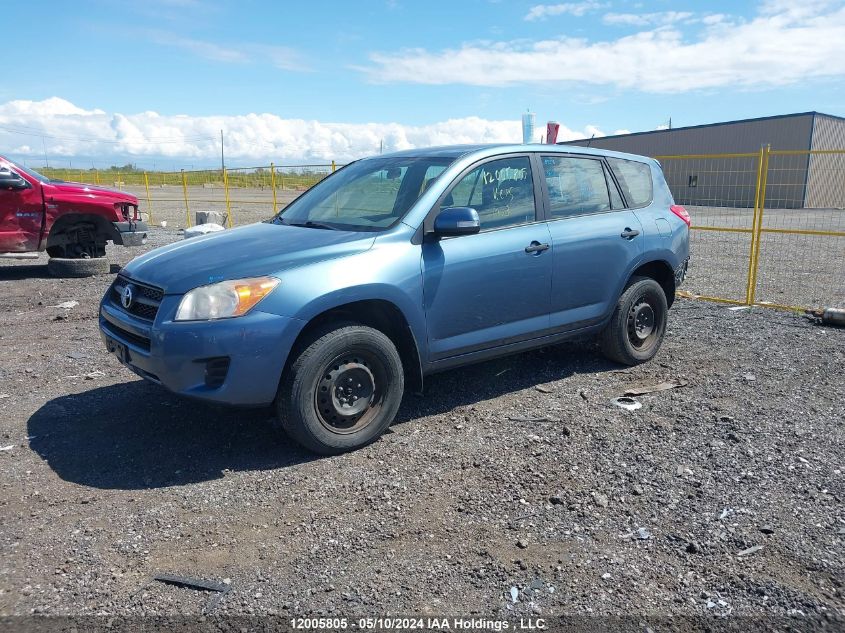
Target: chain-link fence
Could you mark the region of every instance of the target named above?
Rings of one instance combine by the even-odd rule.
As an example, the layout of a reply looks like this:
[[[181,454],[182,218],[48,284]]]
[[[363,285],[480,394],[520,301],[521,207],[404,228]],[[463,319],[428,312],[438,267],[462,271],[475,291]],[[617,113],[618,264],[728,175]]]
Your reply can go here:
[[[777,151],[765,147],[754,153],[659,156],[666,178],[677,202],[686,205],[692,216],[691,246],[692,262],[684,292],[697,297],[736,304],[799,308],[845,304],[845,150]],[[228,226],[265,220],[338,167],[334,163],[328,164],[162,172],[75,170],[49,170],[48,176],[124,189],[136,195],[151,222],[175,228],[192,225],[196,211],[224,212]]]
[[[195,222],[195,214],[199,211],[215,211],[225,213],[228,226],[251,223],[268,218],[296,197],[337,169],[338,165],[334,162],[327,164],[266,166],[169,172],[126,170],[82,170],[41,168],[44,175],[55,179],[79,182],[124,190],[139,197],[141,211],[149,221],[175,228],[189,226]]]
[[[676,201],[687,206],[692,216],[691,249],[692,261],[685,291],[697,297],[738,304],[788,308],[811,308],[833,305],[845,305],[845,150],[779,151],[764,147],[759,153],[671,156],[658,157]]]

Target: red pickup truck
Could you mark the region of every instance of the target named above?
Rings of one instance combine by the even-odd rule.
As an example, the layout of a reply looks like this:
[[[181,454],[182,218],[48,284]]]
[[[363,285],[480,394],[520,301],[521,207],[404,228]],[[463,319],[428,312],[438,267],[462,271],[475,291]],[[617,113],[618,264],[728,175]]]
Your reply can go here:
[[[53,180],[0,156],[0,257],[24,258],[33,257],[40,251],[46,251],[50,258],[47,269],[56,276],[85,276],[108,273],[110,268],[105,249],[107,241],[126,246],[136,246],[145,243],[148,229],[138,213],[138,198],[127,193],[84,184]]]

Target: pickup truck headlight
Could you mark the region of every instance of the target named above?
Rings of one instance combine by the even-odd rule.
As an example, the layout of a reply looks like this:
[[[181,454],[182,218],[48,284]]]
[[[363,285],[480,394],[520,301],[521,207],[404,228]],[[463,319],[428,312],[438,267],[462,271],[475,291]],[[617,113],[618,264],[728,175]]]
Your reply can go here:
[[[174,320],[179,321],[211,320],[243,316],[279,285],[280,280],[272,277],[261,277],[226,281],[196,288],[190,291],[182,298]]]

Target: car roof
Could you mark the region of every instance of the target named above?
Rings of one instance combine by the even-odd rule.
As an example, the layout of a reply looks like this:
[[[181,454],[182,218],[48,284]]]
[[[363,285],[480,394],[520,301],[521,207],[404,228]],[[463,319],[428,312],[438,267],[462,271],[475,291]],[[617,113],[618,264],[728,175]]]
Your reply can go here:
[[[371,158],[400,158],[404,157],[421,158],[450,158],[455,159],[472,155],[479,159],[506,153],[532,152],[591,155],[615,157],[650,162],[654,160],[644,156],[597,148],[560,144],[547,144],[534,143],[530,144],[476,144],[441,146],[428,147],[411,149],[374,156]]]

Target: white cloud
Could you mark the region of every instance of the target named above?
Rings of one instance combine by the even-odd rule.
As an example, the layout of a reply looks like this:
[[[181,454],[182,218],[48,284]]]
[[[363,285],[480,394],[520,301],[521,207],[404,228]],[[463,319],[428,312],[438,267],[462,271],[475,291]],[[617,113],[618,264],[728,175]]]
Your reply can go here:
[[[596,41],[567,37],[529,42],[523,40],[464,44],[461,48],[436,51],[412,49],[370,55],[371,65],[362,69],[374,83],[460,84],[484,86],[578,82],[660,93],[719,87],[778,86],[820,77],[840,77],[845,75],[845,9],[841,1],[835,3],[807,1],[797,8],[790,3],[778,0],[763,6],[757,16],[747,21],[715,21],[702,27],[697,35],[684,34],[674,26],[663,26],[608,41]]]
[[[666,11],[667,12],[643,13],[608,13],[603,16],[602,20],[605,24],[612,25],[641,26],[672,24],[678,22],[689,20],[694,14],[690,12]]]
[[[11,148],[18,157],[40,160],[45,153],[52,157],[87,157],[100,163],[147,162],[156,158],[170,158],[174,161],[214,164],[220,152],[219,131],[224,129],[226,157],[233,164],[290,164],[336,160],[342,162],[377,153],[383,139],[385,152],[437,145],[508,142],[521,142],[521,126],[518,120],[487,120],[475,116],[416,126],[393,123],[329,123],[313,120],[285,119],[270,113],[218,116],[161,115],[150,111],[134,114],[108,113],[101,110],[84,110],[65,100],[55,97],[41,101],[11,101],[0,105],[0,147]],[[577,131],[561,125],[559,140],[605,135],[592,125]],[[538,126],[537,139],[544,131],[544,126]],[[41,136],[46,147],[41,147]]]
[[[296,50],[285,46],[254,44],[253,43],[224,45],[213,42],[186,37],[169,31],[154,30],[144,32],[151,41],[160,45],[181,49],[201,58],[217,62],[242,64],[268,61],[278,69],[293,71],[309,71],[309,65]]]
[[[548,17],[564,14],[568,14],[577,17],[581,17],[589,12],[598,10],[608,6],[606,3],[590,0],[586,0],[581,2],[574,2],[554,4],[536,5],[530,8],[523,20],[532,21],[545,19]]]
[[[215,43],[184,37],[177,36],[173,34],[165,33],[160,33],[153,36],[153,41],[159,44],[183,49],[205,59],[229,63],[240,63],[247,62],[249,58],[246,53],[238,49],[225,47]]]

